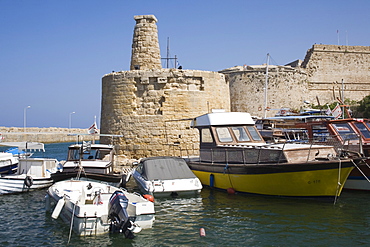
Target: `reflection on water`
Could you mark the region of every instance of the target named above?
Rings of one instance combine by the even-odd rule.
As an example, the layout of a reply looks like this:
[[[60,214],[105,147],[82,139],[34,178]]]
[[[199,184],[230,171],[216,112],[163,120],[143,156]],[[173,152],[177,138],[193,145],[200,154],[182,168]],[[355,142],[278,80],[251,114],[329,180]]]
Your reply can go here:
[[[360,192],[344,191],[336,205],[326,202],[311,200],[256,196],[243,194],[229,195],[225,192],[204,188],[198,197],[178,198],[156,198],[155,204],[156,214],[156,220],[152,229],[146,229],[136,235],[135,239],[129,240],[118,234],[93,237],[78,237],[73,234],[69,246],[242,246],[325,246],[364,245],[370,243],[370,234],[368,230],[370,223],[369,200],[370,192]],[[49,215],[45,214],[44,203],[45,190],[23,194],[0,196],[0,220],[1,224],[0,239],[0,246],[66,246],[68,242],[69,227],[60,220],[53,220]],[[60,156],[59,160],[64,159],[68,145],[64,145],[59,153],[58,145],[54,144],[53,149],[54,154]],[[133,180],[128,183],[129,190],[134,191],[138,190]],[[199,228],[205,228],[206,236],[200,237]]]
[[[199,197],[193,198],[158,198],[155,203],[156,213],[156,220],[152,229],[146,229],[139,233],[134,240],[125,239],[122,235],[106,235],[94,237],[80,237],[73,235],[70,242],[72,246],[133,246],[169,246],[178,245],[201,246],[219,246],[225,243],[229,246],[243,245],[258,246],[262,245],[277,246],[298,245],[302,246],[323,245],[366,244],[370,239],[368,229],[370,221],[369,204],[366,199],[369,194],[344,192],[336,206],[330,203],[307,200],[253,196],[241,194],[229,195],[224,192],[204,188]],[[23,194],[0,196],[0,220],[1,224],[0,241],[0,246],[65,246],[68,242],[69,227],[60,220],[53,220],[49,215],[45,214],[44,205],[45,190]],[[200,237],[198,230],[203,227],[206,231],[206,237]]]

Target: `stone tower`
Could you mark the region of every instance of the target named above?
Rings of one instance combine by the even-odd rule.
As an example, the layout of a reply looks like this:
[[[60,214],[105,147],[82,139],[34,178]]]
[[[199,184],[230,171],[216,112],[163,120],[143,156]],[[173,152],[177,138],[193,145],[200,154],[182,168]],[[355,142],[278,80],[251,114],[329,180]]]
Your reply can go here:
[[[130,158],[140,158],[152,156],[158,156],[173,155],[177,156],[194,154],[199,148],[199,136],[198,131],[190,127],[191,119],[200,115],[208,113],[211,109],[221,109],[230,110],[229,85],[223,74],[211,71],[172,69],[161,69],[160,56],[156,25],[157,19],[151,15],[135,16],[136,23],[132,47],[132,55],[130,71],[111,72],[102,77],[101,124],[101,133],[123,135],[123,138],[115,139],[114,143],[119,146],[118,154],[123,154]],[[102,136],[100,139],[101,143],[112,143],[112,138]]]
[[[139,15],[134,17],[136,23],[134,31],[132,46],[132,52],[130,70],[140,70],[161,69],[161,62],[159,44],[158,42],[157,21],[156,17],[153,15]]]

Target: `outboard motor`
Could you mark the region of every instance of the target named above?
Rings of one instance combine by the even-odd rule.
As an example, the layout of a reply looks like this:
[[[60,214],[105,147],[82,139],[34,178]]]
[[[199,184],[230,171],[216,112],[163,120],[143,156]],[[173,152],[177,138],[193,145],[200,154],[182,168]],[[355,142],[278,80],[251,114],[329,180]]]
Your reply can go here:
[[[133,228],[127,212],[128,200],[124,193],[121,191],[115,191],[110,198],[109,202],[108,211],[108,216],[111,221],[110,228],[110,232],[115,233],[124,233],[125,237],[130,239],[134,239],[134,235],[131,230]]]

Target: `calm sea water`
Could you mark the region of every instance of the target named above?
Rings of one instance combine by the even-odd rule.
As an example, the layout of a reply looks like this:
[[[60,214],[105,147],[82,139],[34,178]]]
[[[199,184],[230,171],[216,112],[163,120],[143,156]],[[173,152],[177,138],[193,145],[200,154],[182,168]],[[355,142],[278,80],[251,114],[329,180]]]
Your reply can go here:
[[[68,246],[346,246],[350,245],[355,246],[368,245],[370,241],[370,192],[360,192],[344,191],[336,204],[324,201],[256,196],[244,194],[229,195],[225,192],[208,188],[204,188],[199,196],[194,198],[156,198],[155,204],[156,214],[156,220],[152,229],[146,229],[136,235],[135,239],[129,240],[118,234],[93,237],[80,237],[72,235]],[[0,196],[0,246],[67,246],[69,237],[69,227],[60,220],[53,220],[50,215],[45,213],[44,202],[45,190],[15,195]],[[45,157],[55,157],[61,160],[65,159],[68,143],[61,144],[47,144]],[[130,181],[127,188],[132,191],[138,191],[135,183]],[[199,235],[199,228],[204,228],[206,232],[205,238]]]

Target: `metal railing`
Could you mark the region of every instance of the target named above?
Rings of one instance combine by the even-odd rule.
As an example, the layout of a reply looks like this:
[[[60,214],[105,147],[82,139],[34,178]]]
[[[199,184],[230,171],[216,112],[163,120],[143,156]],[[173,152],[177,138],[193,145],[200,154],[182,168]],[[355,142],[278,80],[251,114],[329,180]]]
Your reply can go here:
[[[284,153],[285,148],[287,143],[283,143],[279,145],[274,144],[258,146],[224,146],[213,148],[199,150],[199,154],[194,152],[196,150],[180,150],[186,152],[185,156],[189,158],[195,154],[199,157],[199,162],[219,163],[250,164],[273,163],[283,163],[287,162],[287,158]],[[333,135],[325,136],[325,139],[321,138],[308,139],[307,142],[300,142],[295,144],[300,145],[305,145],[305,149],[309,146],[307,153],[307,163],[313,154],[314,155],[318,148],[316,145],[332,146],[337,154],[333,154],[336,158],[343,157],[363,156],[363,150],[361,138],[360,136],[356,136],[352,134],[352,135],[345,136],[344,141],[338,136]]]

